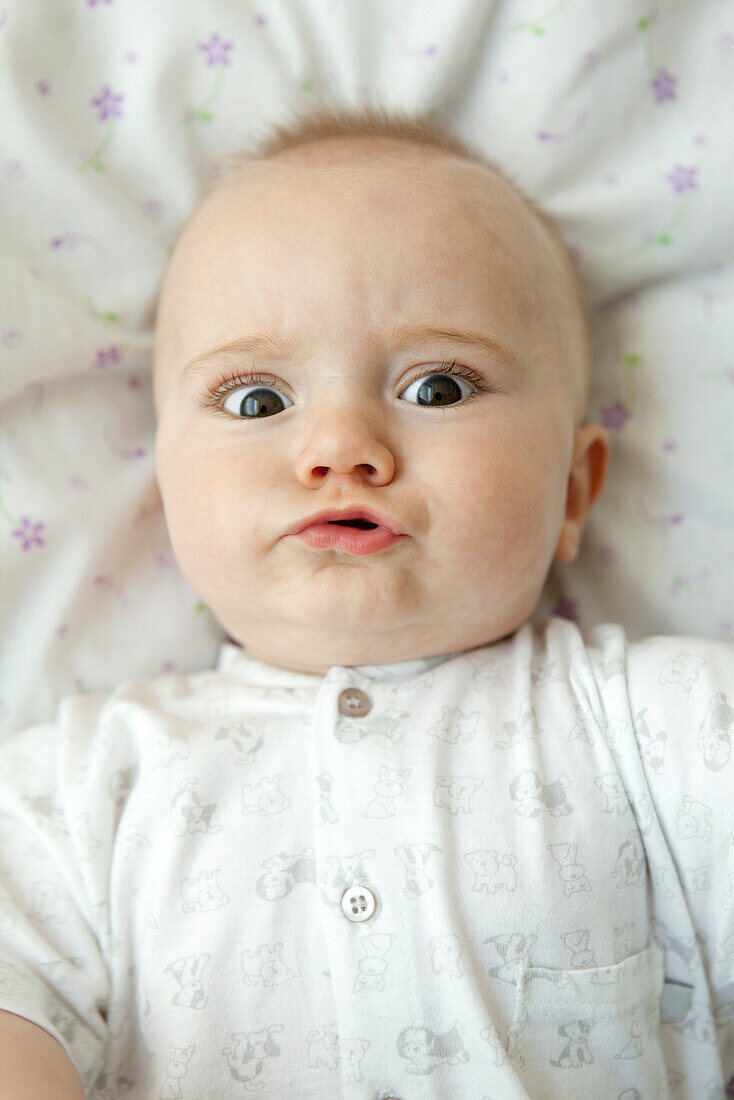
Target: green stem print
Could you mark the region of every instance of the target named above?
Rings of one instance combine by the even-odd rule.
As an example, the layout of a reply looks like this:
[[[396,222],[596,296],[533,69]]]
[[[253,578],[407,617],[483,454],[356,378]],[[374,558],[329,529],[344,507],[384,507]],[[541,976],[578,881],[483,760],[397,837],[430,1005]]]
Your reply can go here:
[[[102,142],[79,168],[78,171],[82,171],[86,168],[93,168],[98,171],[103,171],[105,167],[101,162],[100,158],[107,148],[111,139],[114,128],[114,123],[111,123]]]
[[[185,117],[184,122],[191,122],[195,120],[206,121],[211,121],[213,114],[208,108],[213,104],[220,93],[224,77],[224,72],[222,68],[218,68],[216,73],[214,85],[207,97],[203,100],[201,104],[188,113]]]
[[[195,121],[211,121],[213,114],[211,108],[221,92],[224,78],[223,67],[230,64],[229,52],[232,48],[233,43],[223,41],[218,33],[212,33],[208,42],[198,43],[198,49],[205,54],[207,66],[216,68],[214,86],[202,102],[196,107],[186,114],[183,121],[187,123]]]
[[[90,101],[91,105],[97,108],[98,117],[101,122],[122,117],[121,105],[124,99],[124,95],[115,93],[109,85],[105,85],[99,94]],[[101,172],[105,167],[100,159],[110,142],[114,128],[114,122],[109,126],[102,142],[84,162],[77,171],[82,171],[86,168],[90,167]]]
[[[654,59],[652,37],[651,25],[655,19],[660,5],[660,0],[655,0],[648,9],[647,15],[640,18],[637,24],[637,28],[645,34],[645,48],[647,56],[648,67],[652,73],[657,73],[657,66]]]
[[[91,313],[102,323],[105,325],[117,324],[118,320],[118,315],[111,311],[105,311],[103,312],[96,309],[89,299],[84,299],[85,304]]]
[[[535,20],[528,20],[510,27],[511,30],[528,28],[537,36],[543,36],[547,34],[547,29],[540,24],[544,21],[546,21],[559,12],[567,4],[568,0],[558,0],[558,2],[543,15]]]
[[[633,256],[637,256],[651,247],[658,245],[666,247],[675,244],[675,239],[672,235],[673,229],[677,227],[684,218],[688,210],[690,203],[690,194],[686,194],[679,205],[678,211],[674,217],[658,232],[642,243],[630,254]]]

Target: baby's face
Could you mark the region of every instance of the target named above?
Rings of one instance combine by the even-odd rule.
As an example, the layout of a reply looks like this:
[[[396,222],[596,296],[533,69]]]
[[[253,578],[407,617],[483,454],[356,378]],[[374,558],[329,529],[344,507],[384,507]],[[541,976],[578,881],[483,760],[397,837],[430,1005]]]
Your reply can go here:
[[[553,557],[574,558],[585,517],[603,479],[608,438],[598,425],[583,426],[582,336],[565,270],[554,246],[511,187],[479,165],[394,142],[354,146],[332,140],[259,163],[213,193],[188,223],[175,251],[162,293],[156,333],[156,471],[172,545],[183,573],[231,637],[255,659],[308,673],[323,674],[331,666],[403,661],[488,644],[518,629],[532,615]],[[373,555],[309,546],[288,530],[321,509],[373,508],[393,519],[406,534]],[[218,350],[267,332],[291,347]],[[212,391],[239,375],[243,380],[215,398]],[[450,361],[469,378],[444,373]]]

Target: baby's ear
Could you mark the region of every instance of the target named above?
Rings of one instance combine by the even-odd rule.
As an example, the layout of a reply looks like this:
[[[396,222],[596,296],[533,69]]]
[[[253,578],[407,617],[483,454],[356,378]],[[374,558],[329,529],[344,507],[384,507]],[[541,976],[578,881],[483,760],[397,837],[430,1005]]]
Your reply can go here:
[[[587,423],[577,430],[574,445],[574,451],[568,483],[565,517],[554,556],[557,560],[571,562],[577,557],[586,518],[602,488],[606,476],[610,450],[610,441],[607,429],[596,423]]]

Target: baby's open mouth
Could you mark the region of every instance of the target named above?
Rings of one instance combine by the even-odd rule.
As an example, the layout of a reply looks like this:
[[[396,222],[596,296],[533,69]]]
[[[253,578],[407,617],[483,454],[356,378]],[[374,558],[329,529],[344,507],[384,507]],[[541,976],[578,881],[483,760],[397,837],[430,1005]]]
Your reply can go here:
[[[328,521],[329,524],[352,527],[357,527],[361,529],[374,529],[379,525],[368,521],[360,519],[352,519],[354,520],[334,521]]]

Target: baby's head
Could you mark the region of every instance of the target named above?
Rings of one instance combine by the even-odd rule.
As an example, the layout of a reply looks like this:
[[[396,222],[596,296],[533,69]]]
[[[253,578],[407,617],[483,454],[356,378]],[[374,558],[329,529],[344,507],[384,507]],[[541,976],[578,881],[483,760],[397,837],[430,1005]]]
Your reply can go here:
[[[604,481],[610,441],[602,426],[584,422],[589,396],[591,357],[584,293],[572,262],[554,229],[500,172],[431,121],[373,110],[314,113],[283,128],[214,183],[183,228],[163,283],[155,336],[156,472],[174,553],[185,576],[228,633],[257,660],[307,673],[322,674],[331,666],[405,661],[489,644],[514,632],[530,618],[552,562],[575,559],[586,517]],[[404,533],[393,543],[369,555],[311,546],[289,531],[325,509],[380,512]]]

